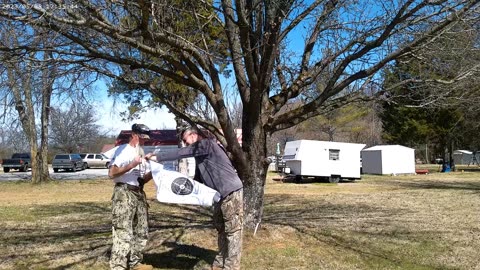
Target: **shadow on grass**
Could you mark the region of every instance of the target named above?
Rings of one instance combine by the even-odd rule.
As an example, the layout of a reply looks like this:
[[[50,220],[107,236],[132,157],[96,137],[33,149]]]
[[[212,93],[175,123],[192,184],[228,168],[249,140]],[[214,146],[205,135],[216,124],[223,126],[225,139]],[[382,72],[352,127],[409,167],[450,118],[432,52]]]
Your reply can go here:
[[[0,223],[0,230],[4,232],[0,236],[0,269],[66,269],[82,266],[78,269],[108,269],[108,263],[111,247],[111,207],[109,203],[73,203],[60,205],[56,204],[21,207],[14,207],[4,213],[0,212],[0,217],[5,217]],[[188,269],[203,261],[206,265],[211,263],[216,252],[193,245],[182,244],[177,232],[189,230],[202,230],[206,228],[213,228],[208,210],[200,207],[178,206],[167,207],[157,204],[150,208],[150,232],[158,232],[162,236],[152,253],[145,255],[146,262],[154,265],[159,268]],[[8,217],[11,212],[23,213],[18,216]]]
[[[397,239],[411,239],[414,233],[410,231],[397,232],[389,226],[402,217],[410,215],[415,212],[404,208],[393,209],[365,202],[351,203],[321,199],[305,201],[301,196],[296,197],[291,195],[272,195],[267,197],[266,209],[263,220],[264,224],[278,225],[292,228],[304,237],[308,236],[314,241],[320,242],[337,250],[350,251],[365,258],[373,258],[377,261],[381,261],[387,265],[396,266],[415,265],[415,262],[405,261],[399,261],[399,256],[392,251],[386,250],[379,242],[370,242],[364,239],[383,239],[387,242]],[[282,206],[286,201],[288,206]]]
[[[144,255],[144,262],[150,264],[156,268],[166,269],[193,269],[200,264],[209,265],[213,262],[216,252],[212,250],[202,248],[194,245],[190,245],[180,244],[176,242],[165,242],[161,245],[164,247],[169,248],[169,250],[165,252],[161,253],[149,253]]]
[[[396,186],[407,189],[428,189],[449,190],[455,190],[476,191],[480,191],[480,182],[464,181],[441,181],[437,182],[433,181],[415,181],[393,181],[384,185],[389,185]]]
[[[479,201],[475,199],[480,187],[480,182],[475,179],[424,179],[416,177],[400,179],[392,178],[367,182],[370,186],[374,185],[375,189],[359,192],[351,191],[313,195],[303,195],[300,190],[298,194],[266,194],[263,221],[266,229],[269,224],[276,229],[287,227],[293,229],[295,235],[304,240],[306,245],[313,246],[317,243],[336,251],[342,251],[349,255],[340,256],[348,265],[349,259],[359,263],[359,269],[476,269],[477,261],[472,259],[472,253],[475,257],[477,252],[472,252],[458,257],[464,268],[457,268],[459,262],[446,262],[441,260],[442,256],[453,256],[452,245],[456,245],[457,250],[468,249],[472,243],[469,239],[479,230],[475,213]],[[465,215],[466,210],[458,211],[463,201],[467,202],[464,207],[472,210],[472,216]],[[323,258],[328,261],[333,258]]]

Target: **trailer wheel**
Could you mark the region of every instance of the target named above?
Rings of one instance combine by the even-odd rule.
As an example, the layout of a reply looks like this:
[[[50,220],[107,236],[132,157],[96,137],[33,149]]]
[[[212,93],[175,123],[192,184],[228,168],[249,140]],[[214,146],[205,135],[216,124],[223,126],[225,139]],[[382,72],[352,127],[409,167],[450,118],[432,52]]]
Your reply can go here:
[[[4,167],[3,170],[6,174],[7,173],[10,171],[10,168]]]
[[[297,183],[301,183],[302,181],[302,176],[300,175],[296,175],[295,178],[295,182]]]
[[[342,178],[338,175],[331,175],[329,178],[329,182],[332,183],[338,183],[340,182],[340,178]]]

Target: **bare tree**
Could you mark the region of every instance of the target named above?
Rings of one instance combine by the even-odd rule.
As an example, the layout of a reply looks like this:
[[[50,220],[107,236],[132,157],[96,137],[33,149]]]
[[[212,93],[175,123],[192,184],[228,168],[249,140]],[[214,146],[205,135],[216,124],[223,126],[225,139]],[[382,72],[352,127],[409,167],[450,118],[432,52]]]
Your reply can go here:
[[[76,1],[69,5],[57,6],[42,6],[43,1],[28,8],[2,9],[0,15],[4,18],[48,28],[71,41],[71,46],[56,49],[56,53],[67,57],[75,54],[74,60],[84,59],[83,64],[98,72],[148,90],[159,98],[174,114],[188,122],[198,124],[215,134],[233,156],[236,168],[245,185],[246,225],[251,228],[260,223],[263,211],[263,198],[267,167],[267,135],[292,127],[312,117],[323,114],[363,97],[362,92],[369,84],[381,78],[376,74],[392,61],[407,54],[413,53],[447,31],[453,30],[458,21],[478,17],[473,14],[478,7],[479,0],[402,1],[398,0],[373,1],[369,0],[325,0],[303,1],[288,0],[270,1],[180,1],[105,1]],[[158,77],[167,77],[203,97],[215,115],[214,122],[179,109],[158,83]],[[228,67],[232,67],[238,94],[242,103],[243,145],[238,144],[225,99],[225,90],[222,85],[225,60]],[[290,103],[303,98],[303,94],[314,87],[322,75],[323,89],[301,106],[286,110],[281,110]],[[212,36],[204,28],[214,24],[222,24],[221,31]],[[184,25],[194,19],[196,23],[178,32],[171,25]],[[185,24],[165,24],[163,20],[169,14],[171,19]],[[7,1],[29,5],[28,1]],[[228,51],[228,58],[223,58],[221,51]]]
[[[1,106],[3,110],[1,115],[5,123],[12,126],[14,130],[18,127],[24,132],[32,159],[32,183],[38,183],[50,180],[48,168],[48,129],[52,99],[56,98],[58,102],[63,103],[67,99],[77,99],[83,95],[89,87],[90,78],[85,77],[78,65],[69,61],[62,60],[53,48],[65,46],[61,38],[57,39],[54,33],[46,28],[41,28],[12,21],[0,20],[0,43],[0,94],[3,98]]]
[[[3,157],[3,158],[8,157],[12,154],[16,152],[27,152],[31,149],[29,149],[28,141],[24,134],[22,130],[13,126],[4,126],[5,128],[0,130],[0,158]]]
[[[25,27],[16,23],[3,22],[0,34],[0,46],[3,52],[0,56],[4,72],[2,90],[6,98],[4,103],[9,107],[14,107],[18,115],[19,122],[29,145],[31,155],[32,177],[32,182],[36,183],[49,180],[49,174],[47,160],[47,138],[48,130],[46,126],[48,123],[48,115],[53,86],[53,81],[55,70],[52,68],[51,61],[53,57],[51,52],[45,51],[42,55],[38,55],[35,50],[19,53],[16,49],[10,50],[10,48],[16,48],[27,45],[22,41],[28,40],[28,46],[35,47],[44,47],[49,45],[45,44],[47,33],[43,32],[39,35],[34,35],[35,30],[30,28],[30,32],[27,31]],[[35,104],[40,104],[39,108],[40,114],[41,130],[40,135],[37,134],[36,125],[36,108]],[[24,35],[19,35],[16,31],[26,31]]]
[[[91,105],[78,103],[73,103],[68,109],[54,108],[51,111],[51,130],[49,140],[52,148],[58,149],[67,153],[76,153],[81,152],[80,150],[91,144],[100,137],[102,132],[100,126],[96,124],[98,118],[95,114],[95,110]]]

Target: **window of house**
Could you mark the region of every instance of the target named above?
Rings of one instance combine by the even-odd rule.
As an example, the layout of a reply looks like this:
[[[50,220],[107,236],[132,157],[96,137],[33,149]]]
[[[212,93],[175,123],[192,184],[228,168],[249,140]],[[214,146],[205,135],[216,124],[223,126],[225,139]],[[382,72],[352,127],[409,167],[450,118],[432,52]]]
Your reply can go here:
[[[339,160],[340,158],[339,153],[340,155],[340,150],[336,149],[329,149],[329,160]]]

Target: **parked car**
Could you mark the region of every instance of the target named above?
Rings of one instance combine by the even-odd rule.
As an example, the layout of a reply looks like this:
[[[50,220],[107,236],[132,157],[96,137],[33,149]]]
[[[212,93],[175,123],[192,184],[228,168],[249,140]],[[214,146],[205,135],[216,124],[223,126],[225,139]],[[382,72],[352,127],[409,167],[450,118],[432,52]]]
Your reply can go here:
[[[52,167],[54,171],[55,172],[59,172],[57,171],[64,169],[62,170],[70,171],[83,170],[84,168],[84,164],[82,159],[79,154],[57,154],[54,158],[52,162]]]
[[[31,158],[30,153],[14,153],[11,158],[7,159],[3,159],[2,162],[3,171],[6,173],[13,169],[19,170],[21,172],[26,172],[30,167],[31,169]]]
[[[84,164],[84,168],[92,168],[96,167],[101,168],[108,168],[108,167],[110,163],[110,159],[106,156],[102,154],[98,153],[80,153],[80,157],[82,158]]]

